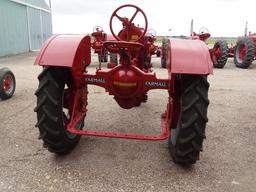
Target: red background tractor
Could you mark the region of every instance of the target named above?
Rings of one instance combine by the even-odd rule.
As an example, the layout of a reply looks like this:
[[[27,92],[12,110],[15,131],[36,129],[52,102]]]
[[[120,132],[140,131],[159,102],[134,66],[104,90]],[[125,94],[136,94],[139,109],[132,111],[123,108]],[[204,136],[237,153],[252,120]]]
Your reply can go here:
[[[225,65],[227,61],[229,52],[228,46],[225,40],[217,40],[212,48],[209,48],[209,50],[213,64],[214,67],[217,68],[223,68]],[[202,41],[206,42],[207,39],[210,38],[211,35],[206,27],[203,27],[200,29],[198,34],[193,31],[193,21],[192,19],[191,26],[191,35],[192,39],[198,39]]]
[[[256,33],[253,33],[253,35],[250,31],[248,35],[247,30],[249,29],[247,28],[248,22],[246,22],[245,31],[243,36],[238,37],[236,44],[236,45],[231,44],[231,45],[229,48],[229,57],[234,57],[234,62],[237,67],[246,69],[247,68],[249,67],[256,58]]]
[[[234,57],[234,62],[237,67],[242,68],[248,68],[256,58],[256,33],[252,34],[251,32],[247,33],[248,27],[247,29],[248,22],[246,22],[244,37],[238,37],[237,43],[233,49]],[[232,51],[232,49],[229,50]]]
[[[168,138],[169,144],[169,150],[174,162],[182,164],[194,164],[199,158],[199,154],[202,149],[203,140],[205,136],[205,129],[207,121],[208,95],[209,84],[207,80],[207,75],[212,74],[212,63],[208,49],[204,42],[192,40],[168,39],[167,44],[168,49],[167,56],[167,74],[165,78],[158,78],[154,72],[151,62],[151,52],[148,39],[145,35],[147,31],[148,22],[145,13],[138,7],[134,5],[124,5],[117,8],[112,14],[110,20],[110,30],[116,41],[103,41],[103,48],[111,53],[118,54],[120,59],[118,65],[110,69],[102,69],[100,63],[94,73],[88,73],[87,68],[91,62],[91,40],[89,35],[56,35],[52,37],[45,43],[37,57],[35,63],[43,67],[42,73],[38,75],[39,85],[36,93],[37,99],[37,105],[35,109],[40,136],[48,150],[57,154],[64,154],[70,152],[79,142],[81,135],[107,137],[146,140],[164,140]],[[83,130],[87,108],[88,84],[103,87],[115,100],[122,109],[129,109],[138,106],[147,101],[147,95],[150,90],[160,89],[168,93],[166,109],[161,115],[162,123],[162,133],[158,135],[143,135],[131,133],[109,132],[90,130]],[[122,15],[120,11],[128,8],[133,11],[130,17]],[[140,16],[144,19],[144,26],[135,24],[135,18]],[[119,21],[120,27],[117,33],[113,28],[113,20]]]
[[[229,49],[227,44],[225,40],[217,40],[212,48],[209,48],[210,55],[213,63],[213,66],[216,68],[223,68],[225,65],[227,61],[229,53]],[[206,40],[211,36],[208,29],[206,27],[202,27],[199,31],[199,33],[194,32],[193,29],[193,19],[191,22],[191,26],[190,33],[191,39],[196,40],[200,40],[206,43]],[[167,45],[167,40],[165,37],[162,41],[162,51],[161,66],[164,68],[166,68],[166,63],[168,48],[166,45]],[[187,39],[190,37],[183,36]]]
[[[108,52],[104,46],[103,45],[104,42],[108,40],[109,41],[113,41],[117,40],[112,36],[114,35],[107,35],[100,26],[96,26],[95,28],[94,26],[93,32],[91,35],[93,39],[92,45],[91,45],[94,50],[94,53],[98,54],[99,62],[108,62]],[[155,56],[160,57],[160,52],[159,47],[154,44],[156,40],[156,31],[153,29],[149,29],[146,33],[145,35],[146,49],[148,49],[148,51],[149,57],[145,57],[146,62],[151,63],[151,56],[153,55],[157,55]],[[116,53],[110,53],[112,52],[109,53],[110,57],[110,61],[108,64],[108,68],[112,68],[116,66],[118,63],[118,54]],[[149,59],[148,61],[146,60]]]
[[[98,54],[99,63],[100,62],[107,62],[108,60],[108,53],[106,49],[103,46],[104,41],[107,41],[107,34],[103,31],[102,27],[98,26],[95,26],[91,35],[94,39],[93,40],[92,45],[91,45],[94,50],[94,53]]]

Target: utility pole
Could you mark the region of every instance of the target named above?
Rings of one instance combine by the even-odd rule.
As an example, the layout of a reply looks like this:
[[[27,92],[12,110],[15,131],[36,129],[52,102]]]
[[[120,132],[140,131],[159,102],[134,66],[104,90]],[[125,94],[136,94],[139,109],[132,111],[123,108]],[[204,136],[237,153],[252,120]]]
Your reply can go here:
[[[51,10],[51,0],[49,0],[49,6]]]
[[[193,36],[193,31],[194,33],[193,26],[193,18],[191,21],[190,34],[190,36]]]
[[[247,32],[248,28],[247,29],[248,22],[246,21],[245,29],[244,34],[244,36],[247,36]]]

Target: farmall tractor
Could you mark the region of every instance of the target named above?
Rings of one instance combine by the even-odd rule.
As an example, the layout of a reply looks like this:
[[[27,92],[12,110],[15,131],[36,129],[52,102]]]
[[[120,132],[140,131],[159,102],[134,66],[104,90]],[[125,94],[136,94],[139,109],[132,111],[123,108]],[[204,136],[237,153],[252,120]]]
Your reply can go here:
[[[52,37],[45,43],[37,57],[35,63],[43,67],[43,71],[38,75],[39,85],[35,94],[37,98],[37,105],[35,109],[40,136],[46,148],[51,152],[58,154],[65,154],[71,151],[79,142],[81,135],[155,141],[168,139],[170,153],[175,163],[184,164],[194,164],[199,158],[205,136],[205,129],[207,121],[208,95],[209,84],[206,77],[212,73],[212,63],[207,46],[202,41],[175,39],[169,39],[166,78],[158,78],[154,72],[150,63],[150,54],[145,36],[148,25],[147,18],[143,10],[134,5],[124,5],[117,8],[110,17],[110,29],[116,41],[105,41],[102,46],[110,52],[118,54],[120,58],[118,65],[110,69],[102,69],[100,64],[92,75],[86,71],[91,62],[91,40],[89,35],[56,35]],[[103,87],[115,100],[122,109],[130,109],[137,106],[146,101],[147,93],[151,90],[159,89],[168,93],[166,109],[161,116],[162,133],[158,135],[143,135],[131,133],[109,132],[89,130],[83,130],[84,123],[86,123],[88,84]],[[135,18],[140,16],[144,21],[144,25],[139,27],[135,22]],[[120,23],[120,29],[117,34],[113,28],[113,20]],[[120,12],[127,9],[133,13],[128,17]]]
[[[214,48],[209,48],[209,50],[213,64],[214,67],[217,68],[223,68],[225,65],[227,61],[229,53],[229,51],[227,43],[225,40],[220,40],[216,41],[213,47]],[[198,39],[204,42],[206,42],[206,41],[211,35],[206,27],[202,27],[199,31],[199,33],[198,34],[192,31],[191,30],[191,35],[192,39]],[[192,19],[192,25],[190,26],[193,26],[193,21]],[[193,27],[192,28],[193,30]]]
[[[5,68],[0,69],[0,99],[4,100],[12,97],[15,91],[16,85],[15,77],[11,70],[10,69],[5,67]]]
[[[108,60],[108,51],[103,46],[104,41],[107,41],[107,34],[103,31],[102,27],[98,26],[96,26],[95,28],[94,26],[93,33],[90,35],[94,38],[92,43],[92,47],[94,50],[94,54],[95,52],[98,56],[99,62],[107,62]]]
[[[238,37],[237,43],[233,49],[234,58],[234,62],[237,67],[246,69],[247,68],[249,67],[256,58],[256,33],[252,34],[250,31],[248,35],[247,32],[247,25],[248,23],[246,21],[245,33],[243,37]],[[232,52],[232,47],[230,50],[231,54]]]
[[[223,68],[225,65],[227,61],[229,54],[229,49],[227,44],[225,40],[220,40],[216,41],[213,47],[209,49],[210,54],[213,65],[216,68]],[[202,27],[199,31],[199,33],[197,33],[193,31],[193,19],[191,22],[191,26],[190,33],[191,39],[196,40],[200,40],[206,43],[206,40],[211,36],[208,29],[206,27]],[[162,42],[162,52],[163,52],[161,60],[161,65],[164,69],[166,66],[168,44],[167,41],[168,41],[165,37]]]
[[[98,54],[99,62],[107,62],[108,60],[108,52],[106,48],[103,45],[105,41],[114,41],[116,40],[113,35],[107,35],[104,31],[101,26],[98,26],[94,27],[93,32],[91,35],[93,37],[92,48],[94,49],[94,53]],[[145,56],[145,62],[147,62],[151,65],[151,56],[153,55],[157,55],[155,56],[160,57],[160,52],[159,47],[154,44],[156,40],[156,31],[153,29],[149,29],[146,33],[144,39],[149,56]],[[117,53],[113,53],[109,52],[110,57],[110,61],[107,66],[108,68],[112,68],[116,66],[118,63],[118,55]]]

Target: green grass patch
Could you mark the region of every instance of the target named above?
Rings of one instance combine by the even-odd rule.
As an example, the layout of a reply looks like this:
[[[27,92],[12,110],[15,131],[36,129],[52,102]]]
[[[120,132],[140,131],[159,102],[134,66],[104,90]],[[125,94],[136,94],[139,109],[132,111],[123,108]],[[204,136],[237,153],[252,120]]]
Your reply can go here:
[[[237,38],[235,37],[211,37],[205,41],[207,42],[205,43],[212,45],[214,45],[217,40],[221,40],[221,39],[226,41],[228,44],[229,45],[233,44],[234,45],[236,44],[237,40]],[[161,44],[162,42],[163,36],[157,36],[156,39],[156,41],[154,41],[158,44]]]
[[[215,44],[216,41],[222,39],[226,41],[229,45],[231,44],[235,45],[237,41],[237,38],[210,38],[208,39],[207,39],[206,43],[209,44]]]

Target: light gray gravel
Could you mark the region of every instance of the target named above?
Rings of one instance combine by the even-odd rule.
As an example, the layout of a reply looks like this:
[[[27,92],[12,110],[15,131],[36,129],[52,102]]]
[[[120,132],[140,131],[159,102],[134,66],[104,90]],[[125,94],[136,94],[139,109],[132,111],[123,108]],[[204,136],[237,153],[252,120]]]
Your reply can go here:
[[[256,63],[252,65],[250,69],[237,69],[231,59],[224,69],[214,69],[214,76],[208,77],[211,85],[209,95],[211,103],[209,107],[209,121],[204,146],[204,150],[198,163],[190,168],[183,168],[174,164],[168,153],[167,141],[160,142],[140,141],[90,137],[82,137],[80,143],[69,156],[58,157],[42,148],[42,141],[38,140],[38,130],[34,126],[36,122],[36,117],[33,111],[36,101],[34,92],[38,84],[36,77],[41,70],[39,66],[32,66],[36,55],[32,53],[0,59],[0,67],[9,67],[14,72],[17,82],[17,88],[13,99],[0,102],[0,192],[47,191],[86,191],[95,192],[104,191],[108,192],[113,191],[121,192],[150,191],[163,192],[167,191],[178,192],[208,191],[215,192],[252,192],[256,191]],[[89,104],[89,110],[86,120],[86,128],[98,130],[123,131],[152,134],[160,132],[160,116],[166,107],[167,97],[166,92],[157,90],[150,93],[148,102],[140,107],[129,110],[121,109],[115,102],[102,88],[90,87]],[[155,71],[161,76],[166,76],[166,70],[159,68],[160,63],[158,58],[154,58]]]

